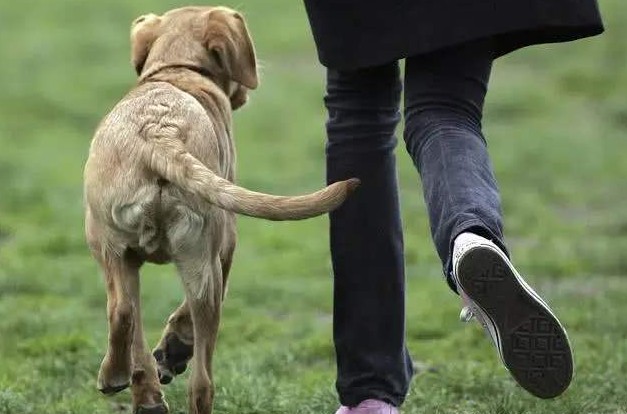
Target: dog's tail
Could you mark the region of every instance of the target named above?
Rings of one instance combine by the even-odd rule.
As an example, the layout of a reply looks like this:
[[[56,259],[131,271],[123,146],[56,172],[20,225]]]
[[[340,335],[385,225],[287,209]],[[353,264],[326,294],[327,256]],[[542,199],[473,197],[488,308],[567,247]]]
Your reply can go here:
[[[146,162],[150,168],[163,178],[187,191],[200,196],[210,203],[225,210],[249,216],[271,220],[297,220],[315,217],[333,210],[340,206],[351,192],[359,185],[359,180],[354,178],[344,181],[337,182],[323,189],[313,193],[299,196],[276,196],[252,191],[236,185],[227,180],[220,177],[208,168],[186,150],[181,142],[177,140],[159,139],[149,140]]]

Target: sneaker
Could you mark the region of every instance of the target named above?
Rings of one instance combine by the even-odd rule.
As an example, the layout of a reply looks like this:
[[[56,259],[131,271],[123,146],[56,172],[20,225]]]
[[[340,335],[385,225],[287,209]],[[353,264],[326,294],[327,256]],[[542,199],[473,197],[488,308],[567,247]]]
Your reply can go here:
[[[350,408],[345,406],[341,406],[336,412],[336,414],[400,414],[397,408],[387,403],[377,400],[370,399],[362,402],[356,407]]]
[[[466,306],[462,310],[459,318],[463,321],[468,321],[474,318],[481,323],[492,340],[503,363],[517,382],[530,393],[540,398],[553,398],[561,394],[568,388],[573,376],[573,356],[566,331],[544,300],[526,283],[500,248],[490,241],[472,233],[463,233],[455,239],[453,255],[453,275],[460,295]]]

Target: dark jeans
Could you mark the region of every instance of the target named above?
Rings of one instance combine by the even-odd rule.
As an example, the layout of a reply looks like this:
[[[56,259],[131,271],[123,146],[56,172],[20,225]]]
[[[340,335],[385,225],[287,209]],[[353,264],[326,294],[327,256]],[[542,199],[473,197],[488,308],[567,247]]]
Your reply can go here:
[[[334,333],[338,370],[337,387],[342,405],[354,406],[369,398],[380,399],[399,406],[405,398],[412,374],[411,360],[405,344],[403,232],[400,216],[394,150],[397,142],[394,132],[400,118],[399,104],[402,90],[398,62],[355,71],[328,70],[325,103],[328,110],[327,179],[329,183],[352,177],[361,178],[362,186],[341,208],[331,214],[331,249],[335,279],[334,302]],[[408,151],[421,176],[434,242],[450,286],[455,289],[450,275],[452,243],[459,233],[470,230],[493,240],[504,249],[499,194],[481,130],[482,110],[493,59],[491,42],[486,40],[406,59],[404,83],[405,95],[405,126],[404,137]]]

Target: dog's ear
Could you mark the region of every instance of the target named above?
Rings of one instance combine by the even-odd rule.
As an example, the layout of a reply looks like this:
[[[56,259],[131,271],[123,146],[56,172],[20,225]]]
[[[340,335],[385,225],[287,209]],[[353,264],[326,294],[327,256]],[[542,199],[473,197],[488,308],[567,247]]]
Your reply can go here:
[[[231,94],[230,99],[232,110],[234,111],[240,108],[247,103],[248,99],[248,95],[246,87],[238,84],[236,90]]]
[[[211,71],[224,75],[229,79],[242,85],[249,89],[255,89],[258,85],[258,79],[255,50],[242,14],[228,9],[216,8],[205,13],[207,30],[206,39]]]
[[[140,75],[142,71],[150,50],[153,44],[159,35],[161,22],[161,17],[154,14],[148,14],[139,17],[133,21],[131,28],[131,33],[130,37],[131,41],[131,61],[138,75]]]

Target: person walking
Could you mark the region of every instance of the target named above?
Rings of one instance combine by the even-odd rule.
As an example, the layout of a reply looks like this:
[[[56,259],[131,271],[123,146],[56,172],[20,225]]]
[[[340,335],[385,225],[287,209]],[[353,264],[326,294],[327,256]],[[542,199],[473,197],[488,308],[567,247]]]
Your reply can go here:
[[[411,360],[405,344],[405,309],[403,241],[394,151],[397,141],[393,133],[400,119],[400,96],[404,89],[404,140],[408,152],[421,176],[433,239],[450,288],[461,296],[465,304],[461,316],[463,320],[477,319],[487,330],[504,365],[523,388],[542,399],[558,396],[569,386],[573,372],[573,358],[567,334],[554,313],[513,267],[504,241],[500,196],[482,132],[482,112],[493,60],[520,48],[535,44],[570,41],[603,33],[603,25],[596,0],[510,0],[488,1],[448,0],[304,0],[320,62],[327,68],[325,105],[328,112],[326,158],[328,183],[353,177],[361,178],[361,188],[340,209],[330,214],[330,239],[334,278],[334,338],[337,360],[337,389],[341,405],[336,414],[393,414],[404,401],[413,372]],[[400,75],[398,59],[405,59],[404,80]]]

